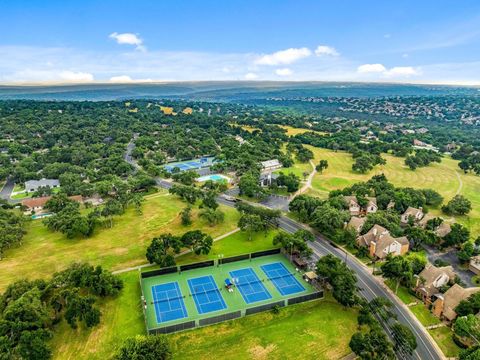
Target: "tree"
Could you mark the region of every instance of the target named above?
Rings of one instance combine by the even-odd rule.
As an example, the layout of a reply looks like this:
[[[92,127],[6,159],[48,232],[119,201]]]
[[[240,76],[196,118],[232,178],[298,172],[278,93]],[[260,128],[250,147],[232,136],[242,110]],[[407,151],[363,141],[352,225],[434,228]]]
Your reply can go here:
[[[207,191],[203,196],[202,202],[200,206],[200,208],[209,208],[214,210],[218,208],[219,205],[218,204],[216,200],[216,193],[213,191]]]
[[[199,254],[207,255],[210,251],[213,244],[213,240],[211,236],[202,232],[199,230],[192,230],[184,233],[180,239],[181,244],[185,247],[189,247],[196,255],[201,255]]]
[[[174,184],[169,190],[170,193],[175,194],[184,200],[191,204],[193,204],[200,198],[202,194],[201,190],[193,186],[189,186],[177,184]]]
[[[259,215],[255,214],[243,214],[240,218],[238,223],[238,227],[243,231],[244,231],[248,232],[249,240],[251,240],[253,232],[257,232],[262,230],[264,227],[264,222]]]
[[[380,359],[391,360],[395,359],[395,355],[393,351],[392,345],[385,334],[379,326],[375,326],[367,333],[357,332],[352,337],[349,344],[352,351],[362,360],[369,360]]]
[[[456,319],[453,327],[455,334],[461,338],[471,339],[469,340],[476,344],[480,346],[480,319],[471,313],[466,316],[461,316]]]
[[[189,186],[194,184],[197,177],[199,176],[197,172],[193,170],[186,170],[188,171],[179,172],[172,175],[173,180],[177,182],[179,182],[185,185]]]
[[[191,213],[191,208],[189,205],[182,210],[180,214],[181,216],[181,221],[182,225],[187,226],[191,225],[192,224]]]
[[[244,195],[248,197],[260,197],[265,193],[260,185],[260,174],[256,172],[250,171],[242,176],[240,179],[239,184],[240,195]]]
[[[442,207],[442,211],[447,214],[450,215],[464,215],[468,214],[471,210],[472,208],[471,201],[463,196],[464,195],[456,195],[446,205]]]
[[[455,223],[451,225],[451,231],[444,238],[444,246],[458,246],[468,241],[470,235],[470,231],[465,227],[460,224],[456,223]]]
[[[321,232],[328,234],[333,234],[335,230],[343,227],[345,223],[349,220],[350,216],[347,211],[337,209],[333,207],[328,203],[324,203],[315,210],[312,221],[312,225]]]
[[[462,360],[479,360],[480,358],[480,345],[479,345],[466,350],[461,351],[460,354],[459,359]]]
[[[175,260],[173,254],[179,254],[182,244],[182,243],[179,237],[174,236],[170,234],[163,234],[158,237],[153,238],[151,243],[147,249],[146,254],[147,259],[151,264],[155,263],[163,267],[171,266],[175,265]]]
[[[282,172],[280,172],[280,173],[276,180],[275,181],[277,186],[284,187],[288,190],[286,191],[290,193],[297,191],[299,188],[300,184],[300,180],[295,174],[291,173],[290,173],[286,175]]]
[[[417,343],[416,338],[410,328],[398,322],[397,322],[391,326],[391,328],[393,335],[395,344],[395,348],[403,352],[407,352],[412,355],[414,351],[417,347]]]
[[[171,360],[173,357],[167,337],[163,335],[155,335],[151,336],[137,335],[136,337],[126,339],[114,357],[115,360],[130,360],[134,359],[143,360]]]
[[[388,255],[386,260],[382,267],[383,276],[395,280],[397,283],[395,293],[397,293],[400,283],[404,283],[408,286],[410,286],[413,279],[413,271],[410,263],[405,257],[399,256],[394,256]]]
[[[321,173],[326,169],[328,168],[328,161],[323,159],[321,160],[320,160],[318,164],[315,168],[319,173]]]
[[[471,257],[475,255],[475,249],[473,243],[469,241],[468,241],[463,244],[462,248],[457,254],[458,259],[462,262],[465,263],[469,261]]]
[[[458,315],[459,316],[466,316],[470,314],[477,314],[480,310],[480,293],[477,292],[469,296],[469,298],[460,302],[455,309],[455,311]]]
[[[295,212],[298,216],[301,221],[306,222],[311,222],[314,218],[313,214],[318,207],[325,202],[315,197],[304,195],[296,196],[290,203],[289,206],[290,211]]]
[[[109,227],[111,228],[113,225],[113,216],[122,214],[124,211],[124,209],[122,205],[118,200],[114,199],[109,199],[105,204],[101,211],[101,215],[109,220]]]
[[[311,233],[305,230],[299,230],[292,235],[282,232],[278,233],[273,239],[273,245],[280,245],[288,254],[295,253],[299,253],[303,256],[307,257],[311,255],[312,251],[307,244],[308,241],[313,241],[314,237]]]
[[[204,209],[206,210],[201,211],[199,216],[203,218],[207,221],[210,226],[214,226],[218,224],[223,222],[225,218],[225,214],[221,211],[218,209],[215,210],[210,208]]]
[[[359,302],[359,298],[357,294],[357,288],[356,284],[357,280],[355,274],[339,259],[330,254],[320,258],[317,264],[317,274],[322,278],[329,282],[333,289],[333,297],[341,304],[345,306],[353,306]]]

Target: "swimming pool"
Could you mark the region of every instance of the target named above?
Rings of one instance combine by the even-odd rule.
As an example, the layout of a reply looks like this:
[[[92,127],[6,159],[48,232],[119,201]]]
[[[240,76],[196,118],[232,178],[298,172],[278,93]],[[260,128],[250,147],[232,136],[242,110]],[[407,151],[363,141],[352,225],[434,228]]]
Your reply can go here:
[[[212,175],[208,175],[197,178],[196,181],[200,182],[204,182],[210,180],[217,182],[215,181],[225,181],[229,183],[232,180],[228,177],[220,174],[210,174]]]

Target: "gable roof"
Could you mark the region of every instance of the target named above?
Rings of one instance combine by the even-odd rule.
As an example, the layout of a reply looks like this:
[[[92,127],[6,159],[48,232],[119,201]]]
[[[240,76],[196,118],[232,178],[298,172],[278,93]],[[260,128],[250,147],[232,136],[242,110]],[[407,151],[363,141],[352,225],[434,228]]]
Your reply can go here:
[[[390,235],[388,230],[383,227],[379,225],[375,224],[366,234],[360,236],[359,239],[363,244],[364,245],[369,246],[372,241],[378,242],[378,241],[381,237],[386,235]]]
[[[456,275],[452,266],[437,267],[431,264],[427,264],[424,270],[420,271],[419,277],[424,279],[424,283],[418,287],[423,290],[427,295],[431,296],[439,291],[437,287],[435,286],[435,282],[442,277],[448,277],[448,280],[451,281],[455,278],[455,274]]]
[[[364,217],[361,218],[361,217],[352,216],[347,226],[353,228],[358,231],[362,228],[367,219]]]
[[[434,231],[435,233],[435,234],[441,238],[445,237],[447,235],[451,232],[451,227],[449,223],[443,222],[437,227],[438,228]]]
[[[423,215],[423,211],[420,209],[412,207],[409,206],[405,211],[403,214],[405,216],[415,216],[419,213],[422,213]]]
[[[459,304],[462,300],[466,300],[469,296],[480,291],[480,287],[463,288],[457,284],[454,284],[451,288],[446,291],[444,295],[444,303],[443,314],[447,319],[451,321],[455,319],[457,315],[455,309]]]

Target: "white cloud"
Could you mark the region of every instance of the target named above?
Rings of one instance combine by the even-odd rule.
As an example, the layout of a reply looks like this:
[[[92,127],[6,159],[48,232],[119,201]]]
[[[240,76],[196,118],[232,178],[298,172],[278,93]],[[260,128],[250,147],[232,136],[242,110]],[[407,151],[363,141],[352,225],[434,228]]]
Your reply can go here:
[[[304,47],[302,48],[291,48],[275,52],[275,53],[264,55],[255,60],[255,64],[260,65],[271,65],[269,66],[278,65],[285,65],[293,63],[301,59],[311,56],[312,53],[310,49]]]
[[[276,69],[275,73],[280,76],[289,76],[293,73],[291,69],[287,68]]]
[[[386,76],[395,77],[407,77],[412,76],[419,75],[420,71],[410,66],[405,66],[407,67],[394,67],[386,71],[385,74]]]
[[[109,79],[109,82],[116,83],[140,83],[151,82],[154,80],[150,79],[132,79],[130,76],[126,75],[122,75],[118,76],[114,76]]]
[[[321,45],[316,48],[315,53],[318,56],[338,56],[340,55],[336,49],[332,47],[324,45]]]
[[[258,79],[258,75],[254,73],[246,73],[248,74],[244,74],[246,75],[244,76],[246,80],[253,80]]]
[[[91,73],[83,72],[63,71],[59,73],[59,75],[60,79],[66,82],[75,82],[73,83],[82,82],[91,82],[94,80],[94,76]]]
[[[404,53],[403,55],[402,53],[402,58],[408,58],[409,56],[409,54],[408,53]]]
[[[362,73],[383,73],[387,70],[384,65],[377,63],[375,64],[365,64],[358,66],[357,71],[357,72]]]
[[[133,33],[122,33],[120,34],[116,32],[115,32],[111,34],[110,33],[109,37],[116,40],[117,43],[121,45],[135,45],[137,50],[143,50],[147,49],[143,46],[143,40],[135,34]]]

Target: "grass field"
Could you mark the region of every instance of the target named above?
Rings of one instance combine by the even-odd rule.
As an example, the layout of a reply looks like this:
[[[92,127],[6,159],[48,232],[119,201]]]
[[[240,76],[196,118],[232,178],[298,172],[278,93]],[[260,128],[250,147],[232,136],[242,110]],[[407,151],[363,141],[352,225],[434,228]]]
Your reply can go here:
[[[452,338],[452,330],[447,327],[442,327],[434,329],[428,330],[430,334],[435,340],[443,352],[446,357],[458,357],[461,349],[454,342]]]
[[[287,130],[287,135],[290,136],[294,136],[298,134],[302,134],[306,132],[313,132],[321,135],[325,135],[328,133],[312,130],[311,129],[297,128],[293,127],[284,125],[277,125],[280,127],[286,130]]]
[[[196,359],[200,360],[216,358],[233,359],[299,359],[340,359],[351,352],[348,346],[349,339],[357,329],[356,311],[352,309],[346,309],[328,297],[326,299],[285,307],[277,315],[267,312],[233,321],[191,331],[170,335],[176,359]]]
[[[27,233],[21,246],[7,251],[4,258],[0,263],[0,290],[4,289],[8,283],[19,279],[19,275],[31,278],[37,278],[46,277],[64,268],[74,261],[85,261],[95,264],[99,264],[110,270],[120,269],[145,263],[145,251],[152,238],[161,234],[169,232],[179,234],[192,229],[200,229],[215,237],[222,235],[236,228],[239,215],[235,209],[227,207],[220,207],[225,214],[225,222],[212,228],[202,219],[198,219],[198,209],[192,210],[193,224],[187,227],[181,225],[179,213],[186,205],[174,196],[163,191],[158,193],[147,196],[143,206],[143,212],[140,216],[133,208],[127,210],[125,214],[115,218],[113,229],[99,229],[91,238],[69,239],[60,233],[52,232],[45,227],[41,220],[32,221],[27,226]]]
[[[436,317],[427,309],[423,303],[419,303],[419,304],[409,307],[410,310],[424,326],[428,326],[440,324],[440,320]]]
[[[381,155],[387,160],[387,165],[375,167],[369,174],[359,174],[352,171],[351,167],[353,162],[351,154],[313,147],[309,147],[315,154],[315,165],[321,159],[326,159],[330,166],[321,174],[317,173],[312,182],[312,189],[309,193],[316,196],[326,197],[329,191],[346,187],[360,181],[366,181],[374,175],[383,173],[393,184],[400,187],[429,188],[436,190],[448,201],[459,192],[471,200],[473,209],[469,216],[457,217],[455,220],[469,227],[474,238],[480,235],[480,177],[473,174],[465,174],[458,168],[457,161],[447,157],[439,164],[435,163],[429,166],[412,171],[404,165],[404,158],[399,158],[386,154]],[[440,215],[440,209],[429,209],[433,214]],[[296,171],[301,173],[302,166],[295,164]]]
[[[295,269],[283,255],[273,255],[254,259],[234,262],[217,266],[195,269],[152,277],[142,279],[143,294],[144,294],[147,306],[146,315],[148,328],[152,329],[193,320],[195,320],[246,309],[246,308],[270,303],[314,292],[313,288],[301,278],[301,274],[295,271]],[[169,321],[157,322],[155,307],[151,302],[155,300],[152,293],[152,287],[163,284],[176,282],[182,295],[186,297],[183,300],[188,317],[178,319]],[[227,277],[231,279],[230,272],[251,267],[268,293],[271,295],[268,299],[254,302],[249,304],[244,300],[238,288],[235,288],[233,292],[224,291],[224,281]],[[219,289],[219,294],[225,302],[226,308],[211,312],[200,314],[195,305],[194,299],[190,294],[194,292],[189,288],[188,279],[193,279],[206,276],[212,276],[214,280],[215,288]],[[267,275],[262,270],[260,266],[273,263],[282,263],[301,285],[303,287],[303,291],[299,285],[298,292],[283,296],[277,289]],[[208,298],[218,299],[218,295],[214,295]],[[205,290],[201,287],[197,292],[202,292]],[[175,296],[181,295],[177,292]]]

